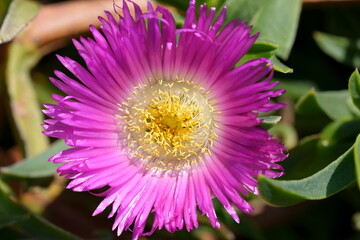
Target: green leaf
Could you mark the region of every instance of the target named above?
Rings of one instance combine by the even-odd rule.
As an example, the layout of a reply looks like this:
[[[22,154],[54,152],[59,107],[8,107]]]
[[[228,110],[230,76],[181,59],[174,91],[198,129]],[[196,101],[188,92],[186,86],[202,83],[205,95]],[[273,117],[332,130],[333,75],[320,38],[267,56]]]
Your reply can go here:
[[[278,45],[272,42],[260,39],[258,39],[250,49],[248,52],[253,54],[265,52],[271,52],[275,50],[280,47]]]
[[[339,148],[341,144],[343,144],[347,142],[349,144],[345,150],[351,146],[355,140],[357,136],[358,133],[360,133],[360,119],[349,120],[345,119],[339,119],[341,120],[334,121],[327,126],[325,128],[322,132],[321,135],[320,141],[320,145],[324,147]]]
[[[295,107],[297,113],[301,115],[312,116],[326,116],[326,114],[321,107],[318,101],[317,96],[315,89],[311,88],[306,94],[302,96],[296,104]]]
[[[235,19],[239,18],[240,20],[244,20],[249,22],[253,17],[263,6],[263,3],[266,1],[260,0],[226,0],[223,5],[227,7],[227,22],[229,22]]]
[[[241,65],[251,60],[261,58],[266,58],[270,59],[272,57],[273,53],[269,52],[261,52],[257,53],[246,53],[237,64],[237,66]]]
[[[357,138],[356,143],[354,147],[354,153],[355,169],[357,182],[359,189],[360,187],[360,134]]]
[[[13,214],[9,215],[7,214],[5,215],[0,215],[0,229],[9,225],[11,225],[18,222],[25,220],[29,217],[25,215],[19,215]]]
[[[308,136],[301,140],[297,146],[289,151],[289,157],[281,163],[285,169],[286,174],[281,179],[298,179],[307,177],[314,174],[327,166],[336,158],[340,156],[353,145],[360,130],[360,119],[351,120],[341,119],[332,122],[326,126],[320,134],[312,135]]]
[[[347,90],[331,91],[316,92],[312,88],[308,93],[303,96],[296,104],[296,109],[299,114],[306,115],[313,115],[311,114],[321,115],[326,114],[330,118],[334,120],[342,118],[352,118],[354,114],[350,110],[348,104],[348,99],[350,98],[349,94]]]
[[[294,127],[291,125],[283,123],[279,123],[271,128],[269,131],[270,134],[273,135],[277,136],[277,138],[281,138],[283,143],[286,148],[290,149],[296,146],[298,138],[297,135],[297,133]]]
[[[360,39],[353,39],[321,32],[317,32],[314,34],[314,38],[319,47],[327,54],[339,62],[355,67],[360,67]]]
[[[347,105],[349,109],[349,111],[353,114],[355,118],[360,118],[360,109],[356,106],[351,98],[350,98],[348,99],[347,100]]]
[[[0,168],[0,172],[4,177],[27,178],[37,178],[48,177],[52,176],[56,173],[56,169],[60,166],[48,161],[50,157],[61,151],[69,148],[62,140],[58,140],[57,142],[52,145],[49,149],[42,153],[33,157],[31,157],[22,161],[7,167]]]
[[[41,239],[64,240],[76,240],[80,238],[64,230],[59,228],[46,220],[40,216],[30,211],[18,203],[17,199],[8,191],[2,187],[6,184],[2,183],[0,185],[0,216],[11,216],[11,218],[17,218],[22,220],[20,221],[16,221],[11,225],[15,230],[19,231],[23,234],[30,237],[32,239]]]
[[[48,148],[49,142],[47,137],[41,133],[42,131],[41,125],[43,122],[43,116],[34,88],[32,80],[30,76],[30,72],[34,65],[38,62],[41,57],[40,52],[34,46],[24,43],[12,42],[9,48],[8,56],[8,60],[6,68],[6,84],[8,92],[13,120],[17,128],[21,146],[23,146],[26,157],[33,156],[44,151],[44,150]]]
[[[260,127],[264,129],[268,129],[272,127],[278,123],[281,119],[281,116],[263,116],[258,118],[263,120],[261,124],[260,123]]]
[[[315,83],[312,82],[307,80],[284,79],[275,79],[277,78],[273,79],[280,82],[280,84],[275,88],[278,89],[286,89],[286,93],[283,95],[290,98],[295,101],[296,101],[307,93],[310,89],[314,87]]]
[[[341,90],[337,91],[331,91],[317,92],[317,97],[319,104],[324,111],[330,118],[334,120],[342,118],[351,117],[353,116],[352,112],[349,109],[347,103],[347,99],[349,99],[349,94],[348,90]]]
[[[290,52],[294,42],[298,25],[302,2],[299,0],[271,0],[273,1],[265,0],[228,0],[223,4],[228,7],[228,11],[227,20],[231,20],[237,18],[249,22],[249,24],[254,26],[253,32],[260,32],[260,37],[275,43],[279,45],[279,48],[274,52],[279,56],[284,59],[288,58]]]
[[[317,200],[326,198],[335,194],[346,188],[355,181],[354,163],[354,145],[357,148],[360,143],[359,138],[353,146],[336,160],[323,169],[311,176],[300,180],[276,180],[267,178],[261,175],[258,180],[258,186],[261,197],[270,204],[280,206],[288,206],[296,204],[306,200]]]
[[[275,56],[273,52],[260,52],[254,53],[248,52],[250,53],[245,54],[241,60],[237,63],[237,67],[238,66],[247,62],[254,59],[262,58],[262,57],[270,59],[273,63],[274,70],[275,70],[282,73],[292,73],[293,71],[294,70],[286,66],[278,60]]]
[[[293,73],[293,69],[290,68],[285,65],[274,55],[269,59],[273,62],[274,67],[274,71],[275,70],[282,73]]]
[[[0,32],[0,44],[8,42],[12,40],[19,32],[23,30],[32,19],[37,15],[40,5],[40,4],[34,1],[26,0],[13,0],[8,10],[8,12],[1,27]]]
[[[324,167],[318,168],[317,164],[323,160],[318,158],[318,146],[320,135],[310,135],[300,140],[295,148],[289,150],[289,155],[287,159],[281,163],[284,168],[286,174],[281,179],[295,179],[304,178],[309,176],[313,174],[318,170],[322,169]],[[315,163],[313,160],[314,158],[318,160]]]
[[[317,134],[324,126],[331,122],[331,120],[320,106],[318,102],[316,94],[314,89],[310,89],[309,91],[298,100],[295,106],[296,119],[295,124],[296,128],[301,130],[302,135],[306,136],[307,135]]]
[[[2,0],[4,1],[0,1],[0,28],[1,26],[2,23],[7,10],[11,2],[11,0]]]
[[[350,77],[349,82],[349,90],[352,101],[359,110],[360,110],[360,76],[358,70],[356,69]]]

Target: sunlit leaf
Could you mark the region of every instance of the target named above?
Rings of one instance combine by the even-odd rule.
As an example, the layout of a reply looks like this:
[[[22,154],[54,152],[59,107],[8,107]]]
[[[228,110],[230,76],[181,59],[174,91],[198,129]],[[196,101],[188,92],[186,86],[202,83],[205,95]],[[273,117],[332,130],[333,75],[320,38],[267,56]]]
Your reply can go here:
[[[348,90],[341,90],[337,91],[330,91],[318,92],[316,93],[319,104],[324,111],[330,118],[335,120],[336,119],[347,117],[352,117],[353,115],[351,111],[349,109],[347,104],[347,100],[350,96]]]
[[[326,198],[335,194],[346,188],[355,181],[354,160],[354,145],[349,150],[342,155],[336,160],[323,169],[311,176],[300,180],[276,180],[267,178],[263,176],[259,176],[258,186],[261,197],[270,204],[280,206],[288,206],[296,204],[306,200],[317,200]],[[358,138],[355,144],[357,149],[360,143]]]
[[[347,64],[354,67],[360,67],[360,39],[351,39],[346,37],[338,36],[326,33],[316,32],[314,35],[315,40],[319,47],[327,54],[336,60],[341,63]]]
[[[270,52],[276,50],[279,46],[276,44],[272,42],[260,39],[258,39],[250,49],[248,52],[248,53],[252,53],[254,54],[264,52]]]
[[[293,70],[282,63],[275,57],[273,52],[260,52],[254,53],[248,52],[250,53],[245,54],[243,58],[239,61],[237,65],[240,65],[247,62],[248,61],[259,58],[267,58],[271,60],[273,64],[274,70],[275,70],[282,73],[292,73],[293,71]]]
[[[238,19],[248,21],[248,23],[261,8],[266,0],[226,0],[223,5],[227,7],[227,20],[228,22],[234,19]]]
[[[301,6],[301,0],[241,0],[228,0],[223,4],[228,7],[228,21],[237,18],[250,22],[248,23],[254,26],[253,32],[259,32],[261,33],[260,37],[275,43],[279,45],[279,48],[275,51],[278,56],[285,59],[288,57],[294,42],[300,14]]]
[[[32,80],[30,76],[30,71],[40,58],[40,54],[36,48],[26,43],[13,42],[9,48],[8,59],[6,71],[6,84],[10,101],[10,105],[14,122],[15,122],[23,148],[27,157],[35,155],[42,152],[48,148],[48,138],[41,133],[42,130],[41,125],[43,122],[43,116],[35,92]]]
[[[59,152],[68,148],[70,148],[61,140],[59,140],[50,147],[49,149],[42,153],[33,157],[31,157],[15,164],[7,167],[0,168],[0,172],[4,177],[27,178],[37,178],[48,177],[53,176],[56,172],[56,168],[60,166],[48,161],[49,158]]]
[[[272,127],[278,123],[281,119],[281,116],[262,116],[264,117],[260,117],[258,118],[263,120],[261,124],[260,125],[261,128],[268,129]]]
[[[11,225],[18,231],[32,239],[72,240],[81,239],[64,230],[59,228],[46,220],[40,216],[31,212],[21,205],[13,195],[2,187],[4,184],[3,182],[0,186],[0,216],[12,216],[15,218],[21,218],[21,221],[16,221]]]
[[[38,2],[27,0],[13,0],[8,10],[8,12],[0,29],[0,44],[10,41],[22,30],[26,27],[26,26],[36,15],[38,11],[40,6]]]
[[[360,109],[360,76],[358,71],[357,68],[351,76],[350,75],[349,84],[349,91],[353,102],[358,109]]]
[[[273,55],[270,59],[273,63],[274,65],[274,70],[275,70],[282,73],[292,73],[293,71],[294,70],[290,68],[281,62],[277,57]]]
[[[237,64],[238,65],[244,64],[245,63],[251,60],[259,58],[268,58],[268,59],[272,57],[273,55],[273,53],[271,52],[260,52],[258,53],[249,53],[245,54]]]
[[[312,89],[300,99],[296,105],[296,109],[299,114],[307,115],[316,114],[318,115],[322,114],[326,114],[330,118],[334,120],[342,118],[349,118],[353,117],[353,113],[350,110],[348,104],[349,95],[348,90],[330,91],[316,92]]]

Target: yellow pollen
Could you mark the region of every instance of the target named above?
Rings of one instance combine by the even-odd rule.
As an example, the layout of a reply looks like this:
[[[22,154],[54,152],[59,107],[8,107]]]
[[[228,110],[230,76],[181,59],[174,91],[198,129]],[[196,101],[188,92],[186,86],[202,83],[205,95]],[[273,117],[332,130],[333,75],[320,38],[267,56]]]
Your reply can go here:
[[[134,89],[133,96],[125,103],[119,104],[119,114],[116,115],[120,120],[125,136],[124,143],[128,150],[134,161],[138,161],[147,169],[166,171],[180,170],[197,164],[202,161],[202,156],[207,155],[211,155],[211,148],[216,137],[214,118],[215,112],[211,102],[207,97],[203,88],[200,88],[192,82],[177,79],[171,82],[160,80],[148,85],[137,85]]]

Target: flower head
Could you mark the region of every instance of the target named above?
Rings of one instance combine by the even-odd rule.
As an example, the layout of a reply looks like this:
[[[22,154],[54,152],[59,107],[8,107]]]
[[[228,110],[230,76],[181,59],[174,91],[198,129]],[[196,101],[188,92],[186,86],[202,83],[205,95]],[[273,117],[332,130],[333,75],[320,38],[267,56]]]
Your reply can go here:
[[[214,20],[215,9],[202,5],[197,19],[195,1],[190,1],[183,27],[178,30],[171,12],[162,7],[153,8],[149,2],[147,13],[143,13],[139,6],[132,2],[135,14],[133,18],[125,0],[122,8],[123,16],[114,16],[106,11],[107,20],[100,17],[101,32],[91,25],[92,38],[74,40],[74,44],[86,64],[87,68],[66,57],[58,57],[61,62],[79,81],[72,79],[61,72],[55,71],[56,78],[49,79],[68,96],[53,95],[56,105],[47,104],[44,113],[51,117],[44,126],[46,135],[64,139],[67,145],[72,146],[49,159],[55,163],[65,163],[57,170],[71,180],[67,187],[75,191],[86,191],[107,187],[100,195],[105,197],[95,211],[94,216],[112,204],[109,217],[115,216],[113,228],[119,235],[132,226],[133,240],[162,228],[172,232],[185,228],[189,231],[198,225],[197,210],[208,217],[213,227],[220,227],[211,198],[216,197],[235,221],[239,221],[234,205],[243,212],[250,213],[253,208],[243,199],[249,192],[257,194],[256,179],[260,174],[273,178],[282,176],[282,167],[275,163],[285,158],[284,148],[264,130],[257,126],[262,122],[258,118],[259,112],[268,112],[282,108],[282,104],[272,103],[269,99],[283,94],[283,90],[270,90],[278,84],[271,81],[273,73],[272,63],[264,58],[252,60],[238,67],[234,67],[254,43],[259,34],[252,35],[246,23],[235,20],[223,27],[226,9]],[[143,233],[148,215],[153,215],[152,229],[147,233]]]

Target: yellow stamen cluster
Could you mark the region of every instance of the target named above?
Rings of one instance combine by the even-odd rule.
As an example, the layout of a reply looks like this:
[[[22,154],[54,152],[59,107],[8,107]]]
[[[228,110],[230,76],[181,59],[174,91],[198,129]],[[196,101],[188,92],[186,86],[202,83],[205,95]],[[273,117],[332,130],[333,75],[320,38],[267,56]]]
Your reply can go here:
[[[141,163],[148,169],[154,169],[163,171],[172,170],[178,170],[192,166],[201,160],[201,156],[205,154],[210,154],[209,148],[216,137],[214,119],[214,109],[211,102],[207,99],[207,93],[192,82],[181,80],[170,82],[160,81],[151,84],[138,86],[134,89],[132,97],[127,99],[127,102],[119,103],[119,109],[122,113],[117,116],[122,120],[121,124],[126,135],[125,141],[130,154],[135,159],[141,159]]]

